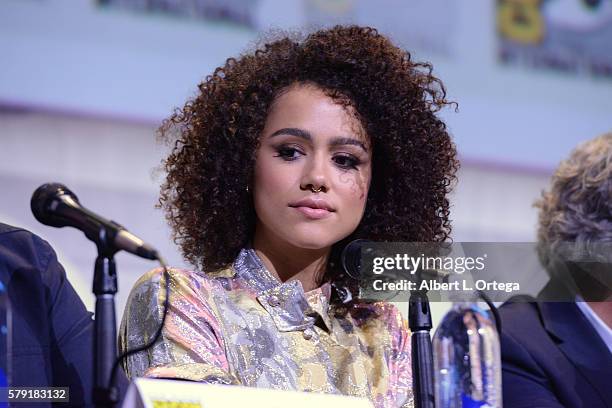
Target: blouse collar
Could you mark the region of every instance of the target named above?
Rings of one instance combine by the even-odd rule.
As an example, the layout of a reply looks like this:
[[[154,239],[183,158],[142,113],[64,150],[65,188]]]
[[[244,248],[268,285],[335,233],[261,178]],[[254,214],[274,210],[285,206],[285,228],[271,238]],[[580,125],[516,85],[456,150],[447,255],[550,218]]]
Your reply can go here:
[[[331,323],[328,315],[331,290],[331,285],[326,283],[320,287],[308,292],[304,292],[301,282],[296,280],[281,282],[269,272],[253,248],[246,248],[241,250],[232,267],[210,274],[214,277],[232,278],[237,276],[249,289],[255,293],[259,302],[272,317],[280,331],[305,330],[312,327],[320,316],[329,331],[331,329]]]

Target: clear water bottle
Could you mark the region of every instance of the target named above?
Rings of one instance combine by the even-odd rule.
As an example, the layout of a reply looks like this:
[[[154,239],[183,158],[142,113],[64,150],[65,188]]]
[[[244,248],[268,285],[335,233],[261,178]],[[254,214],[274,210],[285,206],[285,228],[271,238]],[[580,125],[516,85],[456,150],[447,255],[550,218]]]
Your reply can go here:
[[[486,311],[479,307],[477,303],[465,302],[456,302],[440,323],[435,333],[433,340],[435,388],[435,400],[437,408],[502,408],[500,343],[496,327]]]

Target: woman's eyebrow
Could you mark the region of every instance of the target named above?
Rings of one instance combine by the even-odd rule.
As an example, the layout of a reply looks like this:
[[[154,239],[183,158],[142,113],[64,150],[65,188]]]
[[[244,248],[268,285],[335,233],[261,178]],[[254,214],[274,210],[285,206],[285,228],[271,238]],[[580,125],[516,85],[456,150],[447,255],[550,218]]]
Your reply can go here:
[[[270,138],[281,135],[290,135],[298,137],[309,141],[313,141],[312,135],[307,131],[302,129],[296,128],[283,128],[274,132],[269,136]],[[330,141],[329,145],[332,146],[353,145],[362,148],[365,152],[369,152],[364,143],[357,139],[350,137],[335,137]]]
[[[357,146],[361,148],[366,152],[368,152],[368,151],[364,143],[357,139],[349,137],[335,137],[337,138],[333,138],[330,142],[330,146],[352,145],[353,145]]]
[[[311,134],[307,131],[302,129],[296,128],[283,128],[276,131],[270,135],[270,138],[280,135],[290,135],[302,138],[311,142],[312,138]]]

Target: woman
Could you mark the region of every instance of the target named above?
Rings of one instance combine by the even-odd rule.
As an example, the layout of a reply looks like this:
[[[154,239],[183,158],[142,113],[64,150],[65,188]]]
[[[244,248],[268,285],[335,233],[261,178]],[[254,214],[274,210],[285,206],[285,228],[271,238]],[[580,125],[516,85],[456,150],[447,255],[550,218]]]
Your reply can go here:
[[[282,38],[266,44],[261,50],[228,61],[198,86],[201,93],[162,125],[161,133],[174,147],[164,166],[168,174],[160,199],[185,258],[198,267],[198,271],[171,270],[170,307],[161,339],[149,350],[129,357],[124,364],[128,375],[186,379],[282,389],[344,394],[369,398],[378,406],[412,405],[409,332],[397,309],[385,302],[369,303],[352,298],[347,288],[355,285],[339,270],[339,254],[346,243],[358,237],[381,241],[444,241],[450,233],[448,194],[457,166],[454,146],[436,112],[447,104],[442,83],[431,75],[430,65],[411,61],[410,56],[372,28],[339,26],[310,34],[303,39]],[[160,324],[164,295],[162,273],[158,269],[143,276],[133,289],[123,318],[120,343],[122,350],[134,348],[153,335]]]

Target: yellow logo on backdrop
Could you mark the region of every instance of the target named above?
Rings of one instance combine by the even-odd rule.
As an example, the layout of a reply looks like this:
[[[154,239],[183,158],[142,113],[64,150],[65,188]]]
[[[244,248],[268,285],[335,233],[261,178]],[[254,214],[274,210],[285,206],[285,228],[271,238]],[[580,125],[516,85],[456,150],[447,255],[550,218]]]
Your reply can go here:
[[[497,15],[498,31],[507,39],[526,44],[533,44],[538,43],[543,39],[545,28],[545,24],[540,9],[541,0],[500,0],[498,4]]]

